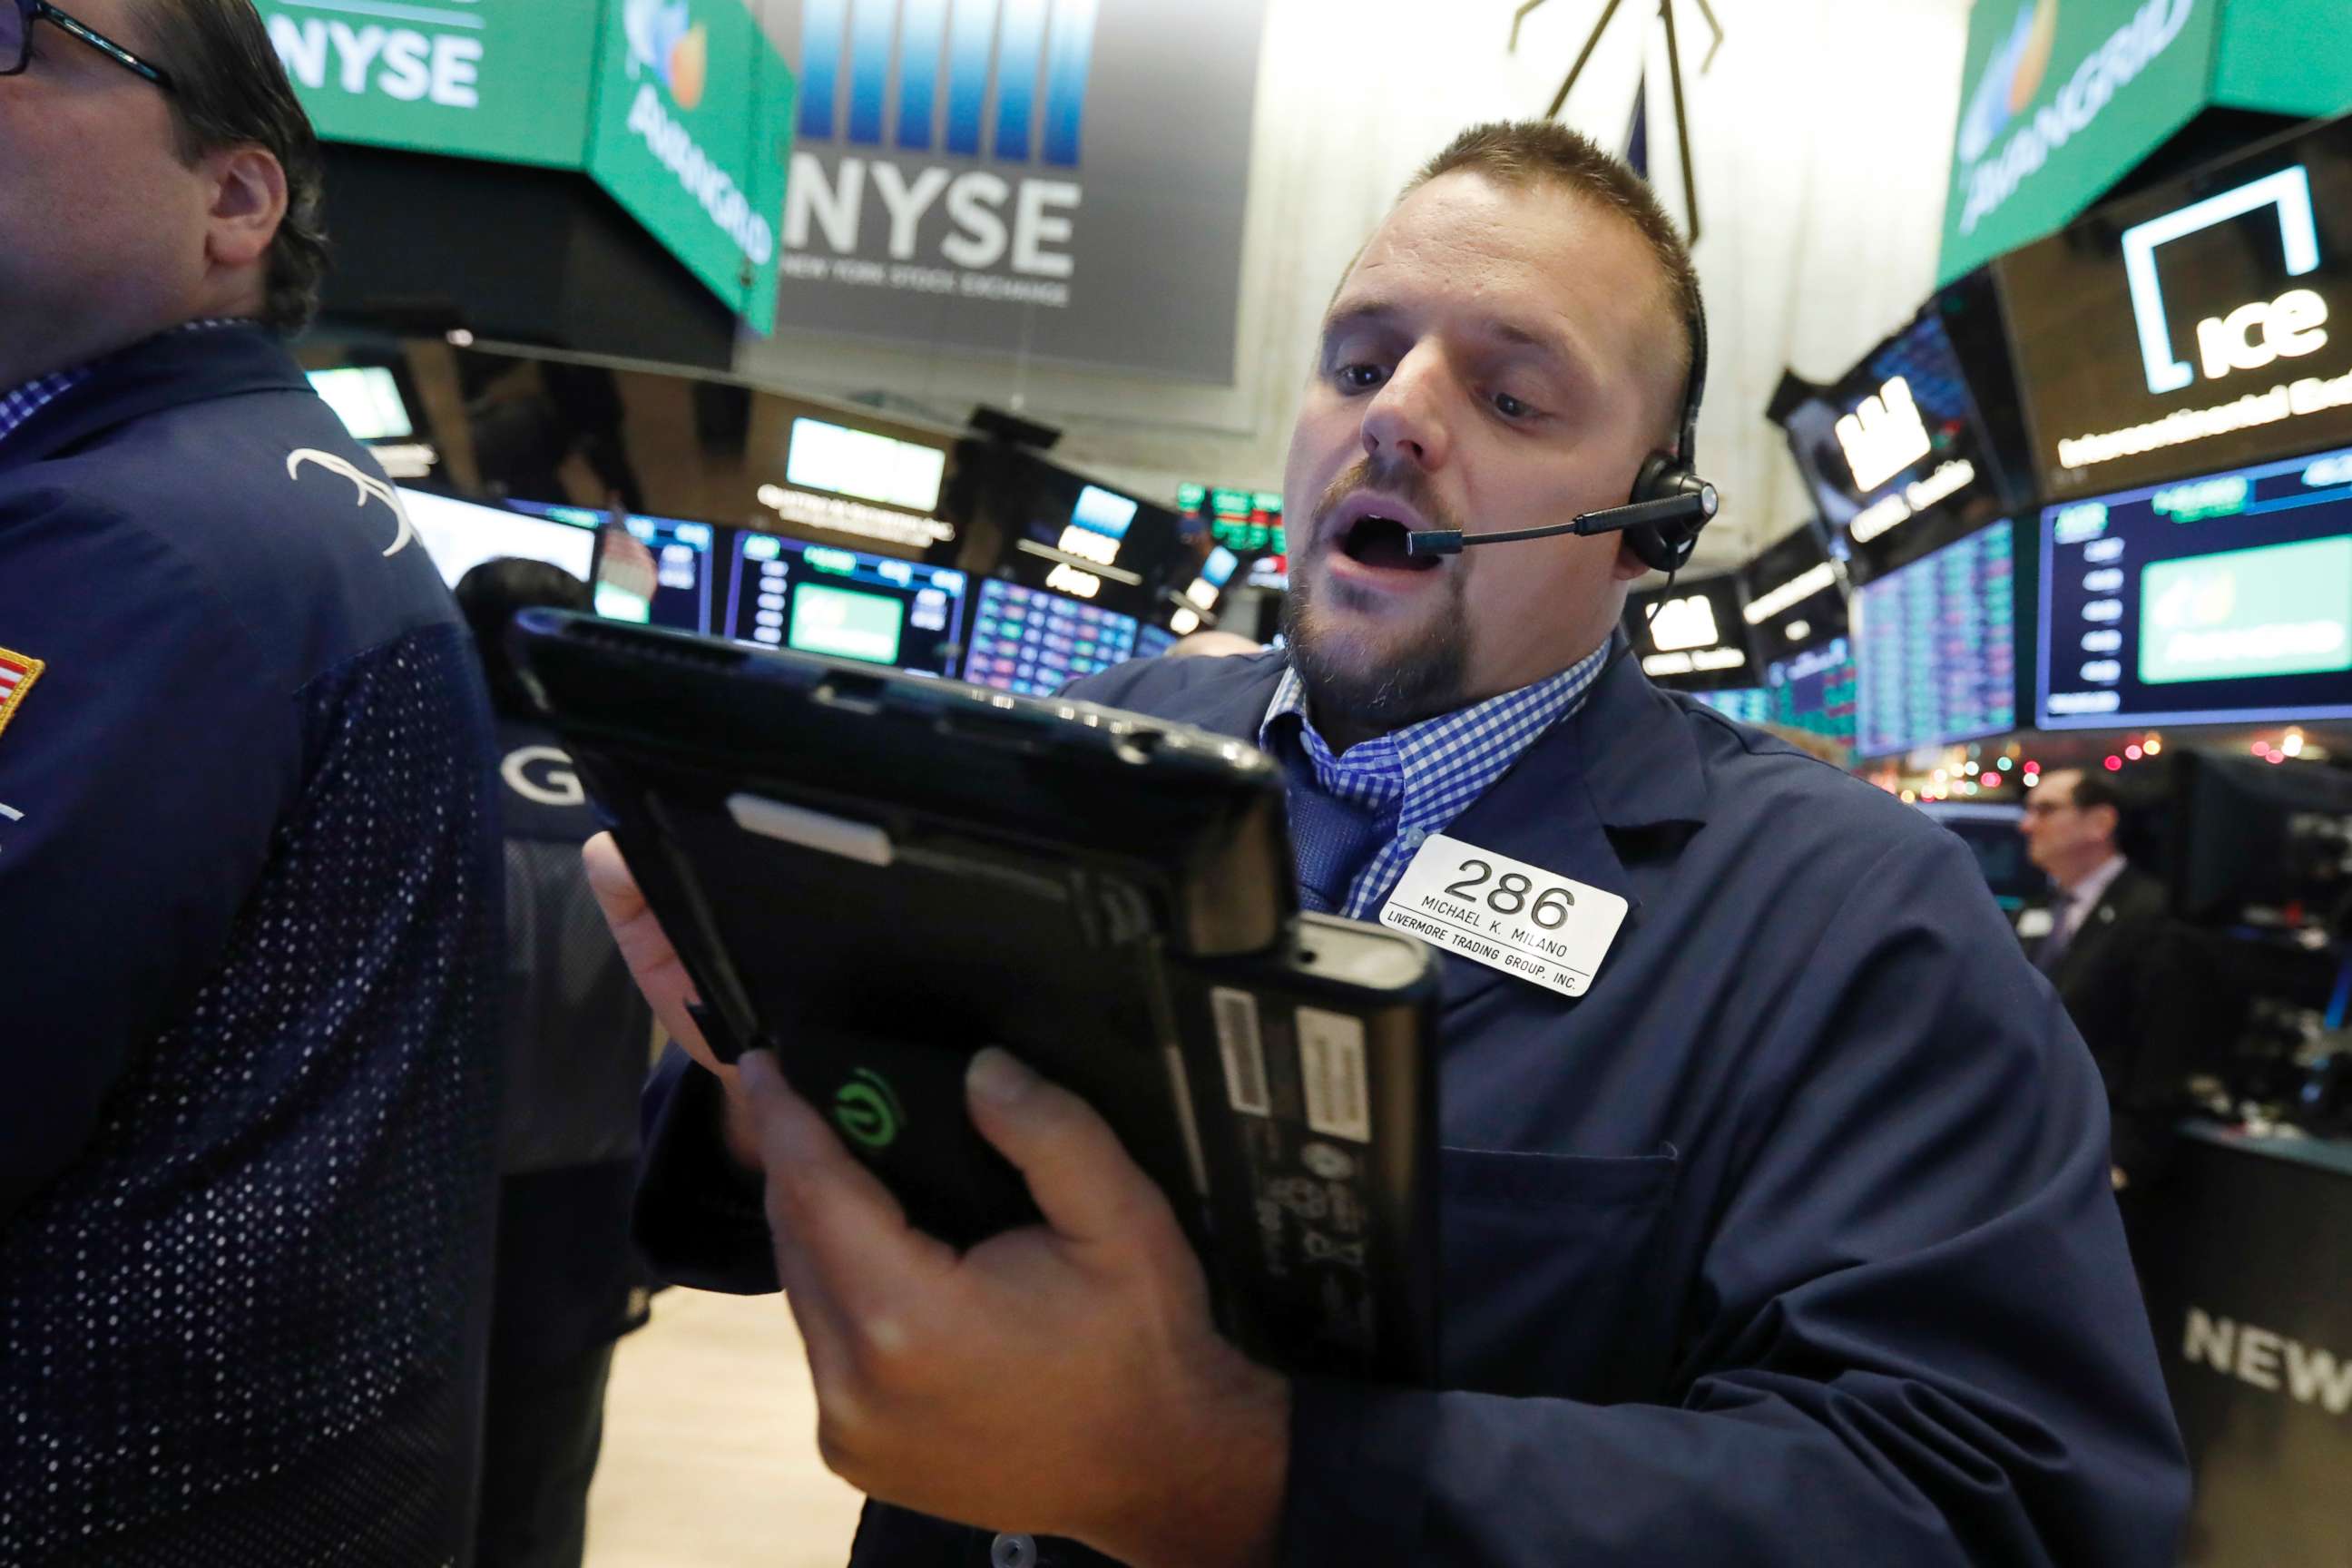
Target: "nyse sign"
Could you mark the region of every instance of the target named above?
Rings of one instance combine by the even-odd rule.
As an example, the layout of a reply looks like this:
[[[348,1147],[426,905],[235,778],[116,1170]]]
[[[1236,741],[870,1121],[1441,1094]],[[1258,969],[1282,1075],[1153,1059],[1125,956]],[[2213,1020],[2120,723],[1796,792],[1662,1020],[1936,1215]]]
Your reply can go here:
[[[560,167],[579,167],[588,132],[600,35],[593,9],[541,0],[454,0],[420,4],[369,0],[256,0],[270,41],[320,137],[327,139]]]
[[[1203,0],[1178,8],[1142,0],[799,0],[799,121],[783,215],[780,319],[818,330],[1162,371],[1210,381],[1230,377],[1262,0]]]

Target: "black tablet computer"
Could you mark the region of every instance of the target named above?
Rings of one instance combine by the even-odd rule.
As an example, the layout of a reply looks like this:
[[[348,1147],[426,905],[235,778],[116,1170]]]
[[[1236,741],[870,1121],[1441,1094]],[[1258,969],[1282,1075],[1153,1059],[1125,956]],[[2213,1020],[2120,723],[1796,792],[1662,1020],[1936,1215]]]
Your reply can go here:
[[[1277,768],[1242,741],[1137,715],[553,612],[528,611],[515,624],[517,661],[570,752],[698,991],[704,1032],[722,1058],[763,1046],[926,1230],[961,1247],[1036,1217],[1020,1177],[969,1124],[961,1077],[974,1050],[1001,1044],[1096,1106],[1167,1194],[1202,1259],[1223,1329],[1244,1349],[1283,1370],[1426,1384],[1435,1376],[1434,958],[1402,932],[1297,911]]]

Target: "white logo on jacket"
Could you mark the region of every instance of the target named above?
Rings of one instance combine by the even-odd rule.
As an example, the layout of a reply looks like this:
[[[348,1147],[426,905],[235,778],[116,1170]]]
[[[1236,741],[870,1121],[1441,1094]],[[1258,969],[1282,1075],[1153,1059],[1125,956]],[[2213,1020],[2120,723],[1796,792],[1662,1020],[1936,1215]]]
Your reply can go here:
[[[363,508],[371,499],[380,500],[391,510],[399,523],[394,542],[381,553],[387,557],[402,550],[417,536],[394,487],[362,471],[341,457],[315,449],[303,448],[290,452],[286,463],[289,479],[299,479],[300,468],[306,460],[352,481],[356,488],[355,504]]]

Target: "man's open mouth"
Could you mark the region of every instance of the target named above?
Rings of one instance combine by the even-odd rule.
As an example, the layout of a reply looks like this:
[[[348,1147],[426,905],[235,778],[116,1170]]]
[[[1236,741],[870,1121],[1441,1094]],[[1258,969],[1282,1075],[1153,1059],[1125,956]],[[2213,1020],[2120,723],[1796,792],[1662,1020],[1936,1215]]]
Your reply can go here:
[[[1360,563],[1379,569],[1423,572],[1436,569],[1441,563],[1436,556],[1414,556],[1409,552],[1410,530],[1402,521],[1370,513],[1352,521],[1338,542],[1342,553]]]

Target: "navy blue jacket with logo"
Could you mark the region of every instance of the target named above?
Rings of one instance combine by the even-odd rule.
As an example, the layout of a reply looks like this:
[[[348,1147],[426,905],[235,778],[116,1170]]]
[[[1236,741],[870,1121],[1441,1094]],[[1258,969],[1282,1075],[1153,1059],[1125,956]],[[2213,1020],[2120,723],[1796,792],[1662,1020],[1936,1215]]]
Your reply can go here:
[[[464,624],[383,480],[270,333],[242,326],[173,332],[116,355],[0,442],[0,646],[45,666],[0,732],[0,1558],[215,1568],[320,1563],[413,1566],[460,1558],[468,1540],[494,1183],[499,884],[491,719]]]
[[[1878,791],[1650,682],[1622,657],[1600,679],[1585,709],[1549,731],[1446,831],[1451,837],[1625,896],[1633,910],[1584,996],[1572,1000],[1458,955],[1444,958],[1441,1089],[1443,1393],[1308,1381],[1297,1384],[1282,1555],[1287,1564],[1622,1568],[2170,1568],[2189,1493],[2186,1469],[2108,1184],[2106,1115],[2099,1076],[2050,989],[2026,962],[1960,841]],[[714,1080],[674,1058],[651,1085],[639,1235],[660,1269],[709,1289],[774,1289],[758,1217],[716,1160]],[[1071,694],[1254,740],[1282,667],[1276,653],[1251,658],[1137,661],[1080,684]],[[868,1508],[854,1564],[984,1564],[989,1536],[880,1506]],[[1045,1563],[1099,1561],[1077,1547],[1042,1542]]]

